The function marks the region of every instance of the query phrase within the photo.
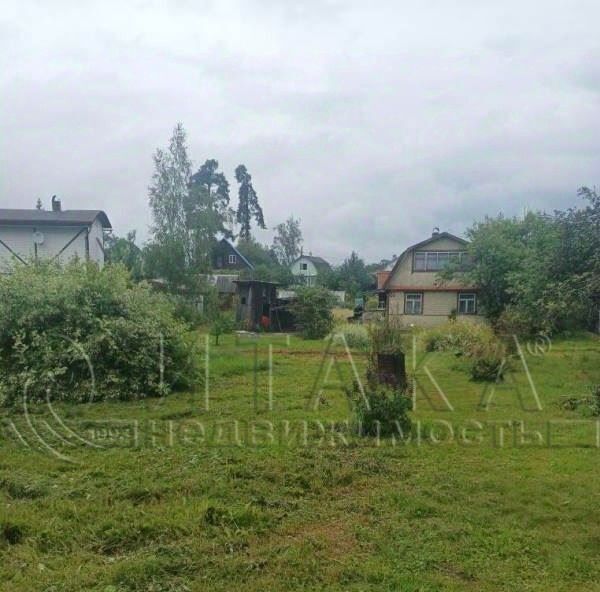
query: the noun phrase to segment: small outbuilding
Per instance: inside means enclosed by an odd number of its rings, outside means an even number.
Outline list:
[[[276,306],[277,300],[277,283],[258,280],[236,280],[238,300],[236,310],[236,320],[244,324],[248,330],[256,330],[260,328],[269,329],[273,327],[273,310]]]

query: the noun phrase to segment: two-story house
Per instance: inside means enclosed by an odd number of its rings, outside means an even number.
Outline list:
[[[314,286],[317,282],[318,275],[331,269],[330,264],[322,258],[320,257],[309,255],[302,255],[292,263],[290,268],[292,274],[300,284],[310,286]]]
[[[435,229],[431,237],[408,248],[398,257],[390,270],[377,272],[377,281],[380,298],[380,306],[385,308],[388,318],[395,319],[406,325],[431,326],[445,322],[449,317],[453,316],[479,322],[483,319],[478,303],[477,288],[459,277],[442,281],[438,273],[449,265],[460,268],[466,268],[468,264],[467,241],[452,234]]]
[[[212,268],[214,273],[229,273],[234,274],[237,272],[248,270],[254,270],[254,265],[227,239],[223,238],[215,244],[212,250],[211,257]]]

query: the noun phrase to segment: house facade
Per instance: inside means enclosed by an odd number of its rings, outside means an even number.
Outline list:
[[[100,210],[62,210],[59,200],[53,197],[51,212],[41,209],[0,209],[0,272],[8,272],[15,263],[27,264],[31,261],[40,260],[52,260],[64,263],[75,258],[92,261],[103,267],[105,259],[104,233],[111,229],[111,224],[106,214]]]
[[[214,272],[219,273],[237,272],[247,270],[254,270],[254,266],[245,256],[241,254],[231,242],[224,238],[217,242],[212,251],[212,268]]]
[[[331,269],[329,263],[322,258],[310,255],[302,255],[292,263],[290,268],[292,274],[296,279],[299,284],[310,286],[316,285],[319,274],[323,273]]]
[[[453,316],[469,321],[480,322],[484,319],[479,306],[477,288],[460,278],[442,281],[438,275],[448,264],[463,269],[468,265],[467,241],[446,232],[440,232],[436,229],[431,237],[406,249],[396,260],[390,270],[378,272],[377,278],[380,306],[385,309],[388,318],[400,321],[403,325],[432,326],[443,323]]]

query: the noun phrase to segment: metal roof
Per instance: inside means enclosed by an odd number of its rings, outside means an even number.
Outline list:
[[[90,225],[98,218],[104,228],[107,229],[113,228],[105,212],[101,210],[76,210],[50,211],[34,209],[0,209],[0,225],[24,225],[28,226],[35,225],[69,226],[78,225]]]
[[[385,291],[389,283],[401,261],[406,255],[412,251],[425,246],[441,238],[454,240],[466,246],[470,242],[447,232],[435,232],[432,236],[425,240],[408,247],[394,262],[390,272],[382,287]]]
[[[313,263],[317,269],[321,270],[324,269],[330,269],[330,264],[325,260],[321,257],[309,255],[302,255],[296,259],[294,263],[303,259],[305,259]]]

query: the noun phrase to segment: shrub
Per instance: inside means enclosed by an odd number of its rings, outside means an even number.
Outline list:
[[[509,305],[501,314],[494,324],[495,329],[499,334],[509,336],[515,335],[524,337],[531,336],[541,331],[541,327],[538,319],[531,316],[530,314]]]
[[[394,434],[405,434],[410,430],[411,422],[408,414],[412,404],[410,397],[400,391],[380,385],[371,384],[365,388],[365,398],[356,384],[354,388],[355,413],[358,430],[360,434],[366,436],[388,436]]]
[[[367,329],[363,325],[347,324],[336,327],[331,336],[334,338],[339,335],[343,335],[349,348],[364,351],[368,351],[370,346],[370,341]]]
[[[504,353],[497,348],[483,348],[469,352],[469,368],[470,374],[473,380],[489,381],[500,380],[503,378],[506,357]]]
[[[365,308],[366,311],[374,311],[378,310],[379,306],[379,298],[376,296],[371,296],[366,299]]]
[[[505,346],[496,336],[490,327],[482,324],[457,321],[450,321],[442,325],[430,329],[423,333],[422,338],[426,351],[450,351],[468,359],[469,373],[474,380],[490,380],[502,379],[505,367],[507,351]]]
[[[451,351],[457,353],[466,353],[475,347],[496,342],[497,340],[492,329],[487,325],[461,321],[450,321],[427,330],[422,334],[422,340],[426,351]]]
[[[48,394],[54,400],[85,401],[93,397],[98,399],[113,398],[124,399],[165,394],[173,388],[189,386],[195,375],[190,340],[186,325],[175,318],[173,305],[165,296],[154,293],[146,284],[131,284],[127,270],[119,266],[107,266],[101,270],[96,265],[74,262],[64,267],[48,263],[15,267],[13,273],[0,278],[0,371],[1,399],[4,404],[14,403],[26,393],[29,400],[44,400]]]
[[[334,322],[332,310],[336,302],[336,300],[329,290],[321,287],[301,287],[296,290],[296,299],[290,308],[296,320],[296,325],[305,339],[319,339],[324,337],[331,332]]]
[[[219,345],[219,335],[231,333],[235,326],[235,319],[233,313],[226,311],[217,311],[213,317],[210,331],[211,335],[215,336],[215,345]]]
[[[378,354],[392,354],[403,353],[406,349],[405,339],[402,330],[402,325],[393,320],[387,319],[381,322],[372,323],[368,328],[369,337],[371,342],[371,352],[373,355]]]

